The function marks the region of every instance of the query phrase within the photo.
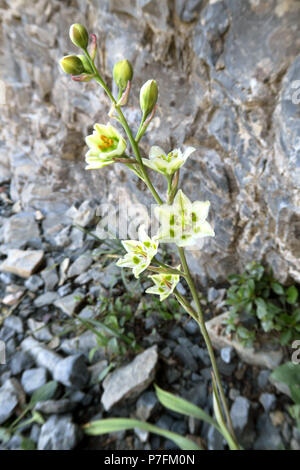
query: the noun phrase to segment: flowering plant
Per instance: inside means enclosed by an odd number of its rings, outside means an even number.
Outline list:
[[[199,238],[214,236],[214,231],[207,219],[210,205],[209,201],[190,201],[179,187],[179,171],[190,155],[196,150],[191,146],[182,151],[178,148],[166,153],[159,146],[152,146],[148,158],[142,158],[139,143],[154,116],[157,107],[158,87],[155,80],[150,79],[140,89],[141,122],[135,137],[129,126],[121,108],[127,104],[129,98],[133,73],[132,65],[125,59],[115,64],[113,71],[113,78],[119,90],[117,98],[115,98],[96,67],[95,60],[97,45],[95,34],[89,36],[84,26],[77,24],[71,26],[70,37],[73,43],[82,50],[83,55],[63,57],[60,62],[62,69],[76,81],[87,81],[94,79],[104,90],[111,102],[109,117],[113,118],[121,124],[129,141],[133,157],[129,157],[124,153],[128,145],[117,129],[110,124],[105,125],[95,124],[93,134],[85,138],[89,149],[86,155],[87,169],[99,169],[107,165],[115,163],[123,164],[144,182],[152,194],[157,204],[155,214],[159,221],[160,225],[157,235],[150,239],[142,226],[139,230],[139,240],[122,241],[127,254],[116,262],[119,267],[131,268],[136,278],[145,270],[156,272],[149,277],[155,284],[146,290],[147,293],[159,295],[161,301],[173,294],[189,315],[196,320],[206,343],[212,366],[212,384],[214,409],[216,421],[212,420],[203,410],[197,411],[197,416],[211,423],[223,434],[231,449],[239,449],[235,434],[210,338],[207,332],[197,289],[190,273],[185,254],[184,247],[195,244]],[[87,432],[94,434],[138,426],[137,420],[124,420],[123,425],[112,420],[103,420],[86,426]],[[176,245],[181,264],[175,267],[164,264],[156,257],[160,242],[169,242]],[[165,201],[159,194],[152,183],[146,167],[166,177],[167,189]],[[186,280],[193,298],[195,309],[179,291],[177,287],[181,277]],[[172,433],[173,439],[185,448],[199,448],[183,437],[181,441],[176,434]],[[170,397],[166,400],[170,408],[176,410],[175,401],[182,408],[183,400],[177,398],[170,407]],[[151,426],[152,432],[158,432],[156,427]],[[195,406],[190,415],[195,416]],[[165,394],[162,402],[166,403]],[[144,428],[147,423],[143,423]]]

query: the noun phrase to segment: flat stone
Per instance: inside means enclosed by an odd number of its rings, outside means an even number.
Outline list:
[[[34,301],[34,305],[38,308],[54,304],[55,302],[59,297],[59,296],[57,292],[45,292],[47,293],[42,294],[35,299]]]
[[[2,300],[2,302],[4,305],[11,306],[16,305],[22,297],[24,293],[24,289],[22,288],[18,288],[20,289],[17,289],[13,292],[6,294]]]
[[[22,212],[7,219],[4,224],[3,233],[4,239],[4,243],[13,248],[19,248],[24,247],[25,244],[33,239],[38,239],[40,235],[38,226],[34,218],[34,215],[28,213]]]
[[[3,271],[12,273],[24,278],[28,278],[38,269],[42,262],[44,257],[44,252],[41,250],[27,250],[25,251],[16,249],[8,250],[8,256],[6,260],[0,265],[0,270]]]
[[[13,356],[10,361],[10,368],[12,375],[17,375],[24,371],[24,370],[29,369],[34,365],[34,362],[30,355],[26,353],[23,351],[17,351]]]
[[[31,369],[24,371],[21,380],[22,385],[26,393],[30,395],[32,394],[41,387],[47,383],[47,374],[46,369],[42,368],[33,368],[35,369]]]
[[[278,346],[273,346],[271,340],[269,345],[270,349],[260,350],[256,351],[254,348],[244,347],[237,339],[219,334],[219,331],[223,329],[223,324],[225,319],[228,315],[228,311],[206,322],[206,327],[214,347],[220,349],[226,347],[233,347],[240,358],[245,362],[249,364],[269,369],[273,369],[281,363],[283,356],[283,352],[280,348],[274,349]]]
[[[71,417],[61,417],[53,415],[44,423],[42,427],[38,442],[38,450],[73,450],[80,441],[82,437],[82,433],[80,429],[77,425],[73,423]]]
[[[93,262],[93,260],[92,256],[87,254],[82,254],[84,255],[79,256],[71,265],[68,271],[67,276],[68,278],[72,278],[80,275],[86,271],[87,271]]]
[[[15,409],[18,404],[18,400],[16,395],[11,393],[12,392],[8,390],[2,387],[1,389],[0,387],[0,425],[9,419],[13,414]]]
[[[73,292],[73,293],[64,297],[57,299],[54,303],[55,306],[59,308],[66,314],[71,317],[79,308],[83,301],[85,296],[80,292]]]
[[[26,280],[24,284],[26,288],[32,292],[37,292],[39,288],[43,286],[45,284],[39,275],[32,275]]]
[[[76,407],[76,403],[72,403],[72,401],[68,399],[63,399],[59,400],[48,400],[36,403],[35,407],[34,408],[35,410],[45,414],[62,414],[70,412]]]
[[[106,411],[112,408],[117,403],[127,398],[138,396],[142,391],[146,389],[153,380],[158,359],[157,346],[155,345],[140,354],[130,363],[114,371],[106,377],[103,383],[104,393],[102,394],[101,401]]]

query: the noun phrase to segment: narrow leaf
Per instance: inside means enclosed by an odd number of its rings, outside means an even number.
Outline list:
[[[164,437],[173,441],[180,449],[185,450],[202,450],[202,448],[197,445],[192,441],[176,433],[162,429],[154,425],[141,421],[132,419],[120,418],[111,418],[90,422],[83,427],[86,434],[91,435],[99,435],[123,430],[127,430],[137,428],[145,430]]]

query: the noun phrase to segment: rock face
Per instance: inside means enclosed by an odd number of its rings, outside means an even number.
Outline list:
[[[101,193],[101,202],[122,199],[123,203],[142,202],[150,205],[151,200],[143,185],[137,184],[135,176],[123,172],[117,164],[100,171],[84,172],[84,138],[96,121],[106,123],[110,105],[95,83],[74,83],[60,71],[57,62],[63,54],[74,51],[67,33],[70,23],[81,21],[99,37],[101,69],[105,78],[110,82],[114,62],[125,57],[132,61],[134,68],[133,93],[125,113],[131,125],[137,129],[140,117],[138,102],[139,87],[149,78],[156,78],[160,86],[159,109],[149,132],[142,141],[142,149],[147,155],[150,144],[162,145],[168,152],[175,146],[193,145],[198,149],[190,158],[182,173],[185,191],[192,199],[211,200],[211,219],[215,224],[216,238],[204,241],[204,250],[192,252],[193,269],[205,283],[209,278],[219,281],[249,260],[258,259],[272,266],[277,277],[284,281],[290,276],[300,282],[300,171],[299,148],[300,111],[299,104],[300,40],[298,32],[300,5],[299,0],[187,1],[133,0],[129,2],[116,0],[92,1],[88,0],[68,2],[37,0],[18,0],[0,3],[1,23],[1,46],[0,181],[11,180],[11,196],[14,201],[20,198],[24,208],[63,213],[70,199],[87,199]],[[12,227],[7,225],[5,232],[6,239]]]
[[[108,376],[103,383],[104,392],[101,398],[101,401],[106,411],[107,411],[114,405],[123,399],[136,396],[146,389],[153,379],[158,358],[157,346],[155,345],[137,356],[132,362],[127,365],[116,370]]]

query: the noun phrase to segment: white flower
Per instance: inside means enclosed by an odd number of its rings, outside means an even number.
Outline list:
[[[149,276],[153,281],[155,285],[147,289],[145,293],[150,293],[155,294],[160,296],[160,302],[167,298],[171,294],[172,294],[179,281],[180,275],[166,274],[160,273],[162,274],[153,275]],[[180,269],[180,264],[179,266],[175,269]]]
[[[158,172],[169,176],[173,174],[184,164],[187,159],[196,149],[192,147],[188,147],[183,153],[180,149],[175,149],[166,155],[164,151],[158,146],[154,146],[150,148],[149,159],[143,158],[143,163],[150,168]]]
[[[119,259],[116,264],[121,267],[127,267],[133,269],[133,273],[137,279],[142,271],[143,272],[150,264],[152,259],[156,254],[158,249],[158,243],[155,239],[151,239],[145,232],[144,226],[140,226],[138,233],[139,237],[139,241],[132,240],[122,241],[123,246],[127,252],[124,257]]]
[[[86,137],[85,141],[90,149],[86,154],[85,158],[87,163],[86,169],[98,169],[115,162],[112,157],[122,156],[124,154],[126,147],[126,142],[117,129],[110,124],[105,125],[95,124],[93,134]]]
[[[160,226],[157,238],[160,242],[172,242],[181,247],[195,244],[196,240],[207,236],[214,236],[215,234],[211,226],[206,220],[209,211],[210,203],[209,201],[196,201],[192,203],[184,193],[180,189],[176,195],[172,205],[165,204],[155,207],[155,215],[159,221]]]

